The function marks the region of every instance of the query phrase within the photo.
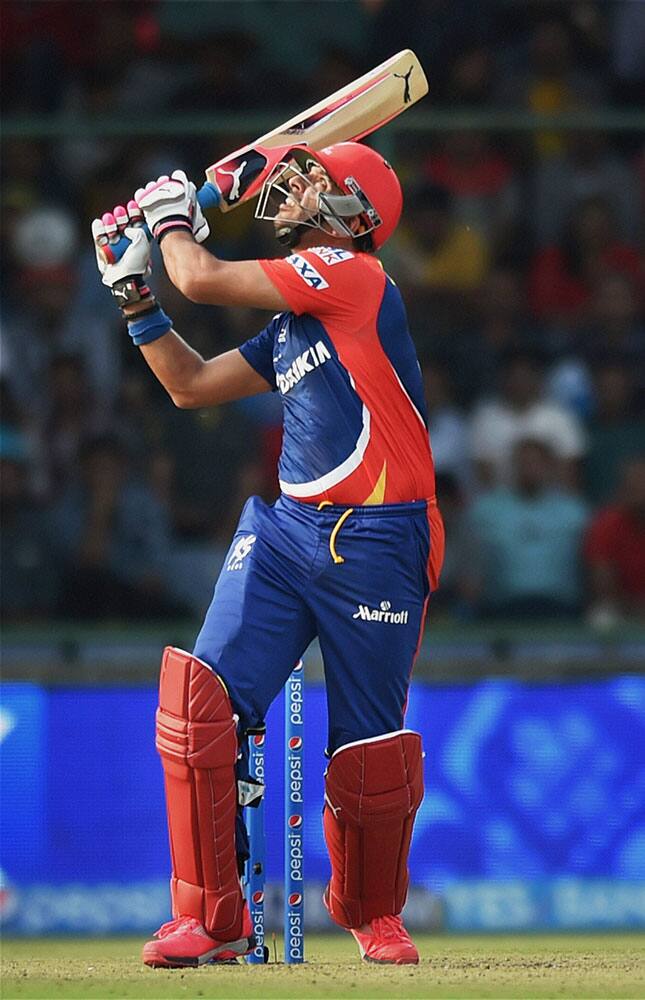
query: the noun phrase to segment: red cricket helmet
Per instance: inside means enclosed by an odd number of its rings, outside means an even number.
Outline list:
[[[400,219],[403,201],[401,186],[394,169],[381,155],[370,147],[357,142],[340,142],[311,153],[312,158],[321,164],[334,182],[345,194],[358,196],[364,207],[364,217],[369,226],[375,249],[380,248],[392,234]]]

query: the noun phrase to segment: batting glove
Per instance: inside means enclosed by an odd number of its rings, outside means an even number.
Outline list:
[[[171,330],[172,322],[157,302],[148,285],[146,280],[151,271],[149,239],[141,217],[141,212],[135,202],[129,202],[128,207],[118,206],[111,212],[92,222],[92,233],[97,263],[102,282],[109,288],[117,304],[128,321],[128,331],[134,343],[139,346],[152,342]],[[134,314],[126,314],[126,307],[141,303],[141,308]],[[121,254],[116,261],[112,247],[117,244]]]
[[[184,171],[176,169],[170,177],[164,175],[135,192],[135,200],[143,211],[147,225],[155,239],[159,242],[167,234],[174,231],[190,231],[197,242],[202,243],[209,234],[209,228],[196,196],[196,188],[193,182],[189,181]]]

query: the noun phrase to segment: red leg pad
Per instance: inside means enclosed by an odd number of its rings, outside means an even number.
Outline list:
[[[164,652],[161,669],[159,703],[156,719],[156,745],[163,764],[173,872],[171,882],[173,916],[192,916],[198,919],[213,937],[222,942],[242,937],[243,900],[237,866],[235,839],[235,822],[237,806],[237,789],[234,769],[238,751],[236,725],[226,687],[215,672],[199,659],[179,649],[167,647]]]
[[[385,736],[346,745],[333,754],[327,773],[323,826],[331,863],[332,873],[325,899],[332,919],[345,928],[357,928],[377,917],[401,912],[407,896],[409,875],[407,863],[414,819],[424,793],[421,736],[411,731],[402,731]]]

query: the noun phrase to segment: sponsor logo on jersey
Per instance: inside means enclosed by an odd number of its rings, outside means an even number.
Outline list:
[[[306,375],[330,359],[331,355],[323,341],[318,341],[314,346],[309,348],[296,357],[285,373],[276,372],[276,380],[279,391],[283,394],[287,393]]]
[[[391,611],[391,603],[388,601],[381,601],[379,608],[372,608],[363,604],[359,604],[356,612],[352,615],[353,619],[360,619],[364,621],[381,622],[392,624],[407,624],[409,616],[409,610]]]
[[[252,548],[256,540],[256,535],[248,535],[242,537],[237,541],[229,558],[226,568],[227,571],[236,571],[242,569],[245,560]]]
[[[311,252],[315,254],[329,266],[353,258],[354,254],[347,250],[338,248],[321,246],[319,247],[311,248]]]
[[[317,290],[321,290],[329,287],[325,280],[311,263],[299,254],[293,254],[286,258],[286,262],[292,266],[306,284]]]

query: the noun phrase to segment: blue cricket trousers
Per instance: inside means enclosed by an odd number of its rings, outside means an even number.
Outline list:
[[[436,586],[443,555],[443,526],[435,502],[425,500],[402,504],[348,508],[329,505],[319,509],[282,496],[270,507],[256,496],[247,500],[193,653],[212,666],[226,683],[242,731],[262,726],[269,706],[313,638],[318,636],[323,657],[327,692],[329,753],[347,743],[402,729],[410,677],[418,646],[429,592]]]

